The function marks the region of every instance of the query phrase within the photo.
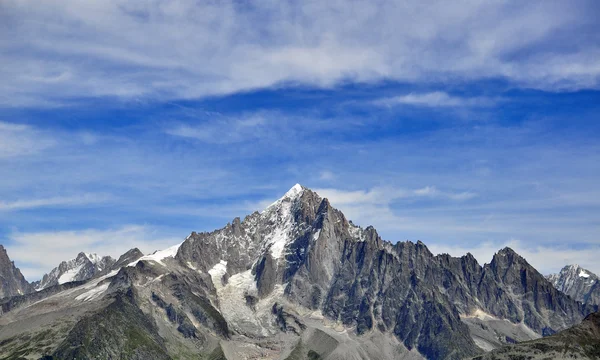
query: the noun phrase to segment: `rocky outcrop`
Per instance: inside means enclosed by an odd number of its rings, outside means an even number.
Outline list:
[[[554,274],[547,276],[547,279],[559,290],[576,300],[587,304],[600,305],[600,280],[598,276],[588,270],[582,268],[578,265],[566,265],[558,274]]]
[[[131,290],[126,293],[117,293],[113,302],[103,310],[94,315],[79,321],[49,358],[50,359],[121,359],[142,360],[151,359],[162,360],[172,359],[167,353],[164,341],[158,334],[158,330],[153,320],[143,313],[137,305],[134,298],[135,292]]]
[[[19,270],[9,258],[5,248],[0,244],[0,299],[30,293],[34,288],[27,282]]]
[[[144,256],[144,255],[138,248],[134,248],[129,250],[125,253],[121,255],[115,263],[109,268],[111,271],[120,269],[122,267],[132,263]]]

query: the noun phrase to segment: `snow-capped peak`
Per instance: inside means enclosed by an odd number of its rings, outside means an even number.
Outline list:
[[[300,195],[301,195],[304,190],[304,187],[299,184],[295,184],[289,191],[284,194],[283,198],[294,198]]]
[[[292,188],[285,193],[281,198],[274,202],[266,208],[263,212],[268,210],[279,204],[280,204],[286,200],[293,200],[301,196],[306,188],[299,184],[295,184]]]
[[[99,256],[95,253],[84,253],[84,254],[92,263],[96,264],[101,261],[101,257]]]
[[[178,244],[163,250],[158,250],[151,254],[140,257],[139,259],[127,265],[128,266],[136,266],[139,261],[143,260],[156,262],[164,266],[164,263],[160,260],[170,257],[175,257],[179,248],[183,244],[181,243]]]

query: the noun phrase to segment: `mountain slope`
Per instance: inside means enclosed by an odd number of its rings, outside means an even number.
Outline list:
[[[115,264],[115,260],[109,256],[101,257],[95,254],[88,254],[81,251],[75,259],[61,262],[58,267],[54,268],[39,281],[32,283],[37,291],[53,286],[63,284],[68,282],[88,280],[97,275],[109,271],[111,267]]]
[[[597,275],[594,274],[588,270],[584,269],[577,265],[566,265],[558,274],[554,274],[547,276],[548,279],[557,289],[570,296],[574,299],[581,302],[598,305],[600,304],[600,281]]]
[[[579,324],[553,335],[536,340],[521,343],[501,348],[479,357],[473,359],[478,360],[530,359],[532,360],[539,359],[600,359],[600,313],[596,312],[589,315]]]
[[[19,269],[15,267],[14,262],[11,261],[4,247],[0,244],[0,299],[13,296],[25,294],[33,291],[33,287],[25,280]]]
[[[268,325],[260,321],[249,323],[245,320],[253,314],[233,311],[242,307],[242,295],[260,303],[262,299],[281,298],[308,310],[321,313],[328,319],[351,328],[359,335],[375,330],[394,335],[409,349],[415,349],[429,358],[459,358],[482,351],[475,343],[468,324],[469,315],[481,311],[497,318],[510,320],[514,327],[525,327],[523,340],[555,332],[579,321],[593,309],[585,307],[559,292],[538,272],[509,248],[497,253],[492,263],[482,267],[469,255],[459,259],[446,256],[433,256],[423,243],[401,242],[394,245],[381,239],[373,227],[363,229],[354,225],[324,199],[308,189],[296,185],[281,199],[261,213],[254,213],[243,220],[237,219],[223,229],[209,233],[192,234],[181,246],[176,258],[193,269],[210,274],[216,287],[221,309],[230,324],[240,332],[253,336],[268,334]],[[493,327],[488,332],[496,334],[500,330]]]
[[[373,227],[362,228],[349,221],[324,198],[297,184],[280,199],[260,213],[256,212],[212,232],[191,233],[182,244],[140,258],[88,282],[51,292],[42,300],[8,302],[0,319],[0,343],[19,344],[0,347],[0,358],[15,354],[62,356],[67,353],[103,357],[107,352],[92,353],[85,349],[86,340],[102,344],[99,349],[116,349],[110,356],[135,360],[136,340],[127,336],[115,338],[91,327],[99,313],[115,321],[119,334],[127,332],[127,321],[144,324],[136,338],[157,349],[157,358],[195,359],[199,357],[226,359],[254,358],[269,359],[459,359],[473,356],[506,343],[532,339],[564,329],[578,322],[596,308],[582,305],[556,289],[524,259],[509,248],[499,250],[490,264],[481,266],[470,253],[458,259],[445,254],[434,256],[422,242],[400,242],[395,244],[382,240]]]

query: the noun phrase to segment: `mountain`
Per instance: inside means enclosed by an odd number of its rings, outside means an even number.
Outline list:
[[[596,312],[589,315],[579,324],[553,335],[539,339],[525,342],[514,345],[506,346],[473,359],[475,360],[498,360],[523,359],[538,360],[547,359],[600,359],[600,313]]]
[[[81,281],[90,279],[98,274],[109,271],[111,267],[115,264],[115,260],[108,256],[101,257],[95,254],[91,254],[80,252],[75,259],[61,262],[59,266],[50,271],[50,273],[44,275],[42,279],[33,283],[32,284],[37,291],[53,286],[75,281]]]
[[[124,266],[125,266],[136,261],[144,256],[144,254],[137,248],[133,248],[128,251],[120,256],[117,260],[110,268],[110,270],[117,270]]]
[[[0,244],[0,299],[13,296],[25,294],[33,291],[33,287],[27,282],[19,270],[10,259],[4,247]]]
[[[598,276],[587,270],[582,268],[578,265],[566,265],[558,274],[554,274],[547,276],[548,279],[557,289],[570,296],[574,299],[581,302],[598,305],[600,304],[600,282]]]
[[[559,291],[524,259],[509,248],[500,250],[489,264],[480,265],[470,253],[459,258],[432,254],[422,242],[399,242],[395,244],[382,240],[373,227],[363,228],[352,223],[325,199],[309,189],[297,185],[263,211],[233,220],[223,228],[210,232],[192,232],[181,244],[143,257],[107,274],[68,288],[53,290],[43,300],[10,302],[0,320],[0,357],[18,356],[57,358],[188,359],[362,359],[459,359],[475,356],[508,343],[534,339],[560,331],[579,322],[598,307],[581,304]]]

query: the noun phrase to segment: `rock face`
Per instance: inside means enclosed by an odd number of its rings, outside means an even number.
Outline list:
[[[574,299],[583,303],[598,305],[600,304],[600,282],[598,276],[587,270],[582,268],[578,265],[567,265],[557,274],[553,274],[546,277],[557,289],[573,298]]]
[[[4,298],[9,297],[26,294],[33,291],[33,287],[25,280],[19,269],[15,267],[14,262],[10,260],[4,247],[0,244],[0,298]]]
[[[562,330],[579,322],[598,307],[581,304],[560,291],[510,248],[500,249],[490,264],[480,265],[470,253],[460,258],[432,254],[422,242],[399,242],[395,244],[382,240],[373,227],[363,228],[355,225],[325,199],[309,189],[296,185],[281,198],[263,211],[235,219],[224,228],[210,232],[191,233],[182,244],[142,257],[135,251],[119,260],[111,272],[67,289],[48,289],[46,299],[26,298],[5,303],[0,321],[0,343],[8,344],[0,350],[0,358],[13,356],[16,351],[29,357],[37,356],[136,359],[197,358],[232,359],[253,358],[286,359],[460,359],[474,356],[507,343],[538,338]],[[97,323],[118,329],[113,334],[94,327]],[[154,348],[156,356],[143,352],[143,347]],[[50,335],[41,332],[40,328],[49,329]],[[128,323],[138,324],[135,332]]]
[[[88,254],[81,251],[75,259],[61,262],[58,267],[54,268],[50,273],[44,275],[42,279],[32,284],[37,291],[53,286],[63,284],[68,282],[88,280],[97,275],[109,271],[116,261],[109,256],[100,257],[95,254]]]
[[[137,248],[134,248],[129,250],[125,253],[121,255],[118,259],[110,268],[110,270],[118,270],[124,266],[125,266],[139,259],[145,255]]]
[[[535,336],[550,334],[578,322],[593,309],[581,305],[558,291],[524,259],[508,248],[498,251],[490,264],[482,266],[469,254],[458,259],[446,255],[434,256],[423,243],[401,242],[394,245],[381,239],[373,227],[364,229],[349,222],[342,213],[312,191],[297,185],[263,212],[250,215],[242,221],[236,219],[225,228],[209,233],[193,233],[181,246],[175,258],[191,267],[211,274],[219,297],[221,309],[230,324],[240,332],[255,336],[264,332],[266,326],[260,323],[246,324],[244,315],[236,316],[229,289],[233,280],[243,296],[261,299],[280,294],[287,300],[304,308],[322,313],[326,318],[354,329],[359,336],[375,329],[396,336],[409,350],[415,349],[428,358],[460,358],[481,352],[463,319],[476,312],[483,312],[495,318],[506,319],[516,325],[523,324]]]
[[[498,349],[484,355],[473,358],[476,360],[498,360],[521,359],[529,359],[533,360],[540,359],[600,359],[600,313],[596,312],[589,315],[579,324],[553,335],[539,339],[505,347]]]

